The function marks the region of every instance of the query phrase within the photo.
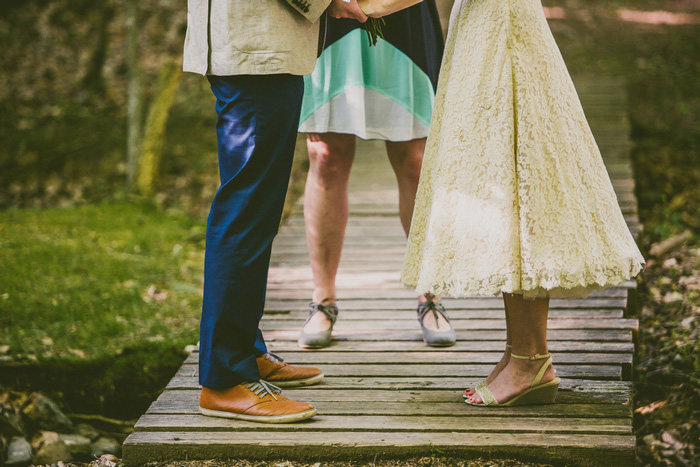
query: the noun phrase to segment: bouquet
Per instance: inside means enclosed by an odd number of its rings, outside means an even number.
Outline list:
[[[423,0],[358,0],[358,4],[363,12],[369,17],[363,26],[367,34],[371,46],[376,44],[379,38],[384,38],[382,28],[386,23],[382,17],[418,3]]]
[[[386,23],[383,18],[379,18],[369,17],[367,21],[362,25],[366,32],[369,40],[370,46],[375,46],[379,38],[384,38],[382,28]]]

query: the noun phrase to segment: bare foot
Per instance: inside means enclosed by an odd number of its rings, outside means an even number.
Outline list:
[[[507,401],[530,387],[539,370],[543,364],[542,360],[528,361],[530,360],[511,359],[502,371],[496,376],[488,387],[493,394],[494,398],[500,403]],[[544,375],[542,382],[543,383],[553,380],[555,376],[554,366],[550,364]],[[473,393],[467,400],[471,403],[479,404],[484,401],[477,393]]]
[[[507,346],[502,357],[495,367],[485,380],[484,380],[488,386],[503,370],[506,366],[510,360],[511,348]],[[468,388],[464,390],[464,395],[469,396],[476,393],[474,388]]]
[[[318,333],[323,332],[331,328],[332,324],[331,322],[323,312],[316,312],[308,321],[303,328],[303,332],[307,334],[314,334]],[[321,305],[334,305],[337,300],[328,298],[320,302]]]
[[[448,331],[451,327],[450,323],[448,322],[442,314],[438,312],[434,313],[430,311],[425,314],[422,321],[425,328],[432,331]],[[420,303],[424,303],[431,299],[436,304],[440,302],[440,297],[422,295],[418,298]],[[437,320],[435,316],[435,315],[437,315]]]

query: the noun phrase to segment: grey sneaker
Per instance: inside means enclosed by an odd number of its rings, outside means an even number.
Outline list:
[[[332,330],[338,315],[338,307],[334,304],[324,305],[311,302],[309,315],[304,325],[304,328],[313,315],[318,312],[322,312],[330,321],[331,325],[329,329],[325,331],[317,333],[304,333],[303,327],[298,340],[298,345],[303,348],[308,348],[315,349],[327,347],[330,343],[332,338]]]
[[[455,345],[456,341],[456,334],[443,305],[435,302],[431,298],[424,302],[419,302],[417,310],[418,318],[426,344],[435,347],[446,347]],[[423,323],[423,319],[428,312],[432,312],[436,320],[439,318],[438,313],[441,314],[450,326],[449,330],[443,331],[436,331],[427,329]]]

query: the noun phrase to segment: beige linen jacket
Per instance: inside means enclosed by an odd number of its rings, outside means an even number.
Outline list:
[[[249,74],[255,75],[287,73],[297,75],[310,74],[314,69],[318,47],[319,20],[332,0],[188,0],[188,24],[184,52],[184,71],[221,76]]]

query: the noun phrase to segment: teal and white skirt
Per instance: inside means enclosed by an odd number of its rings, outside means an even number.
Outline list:
[[[427,137],[444,45],[435,0],[429,0],[386,17],[386,25],[383,29],[385,38],[371,48],[365,31],[356,20],[329,18],[324,50],[312,75],[305,77],[305,90],[299,131],[303,133],[334,133],[353,134],[361,138],[394,141],[405,141]]]

